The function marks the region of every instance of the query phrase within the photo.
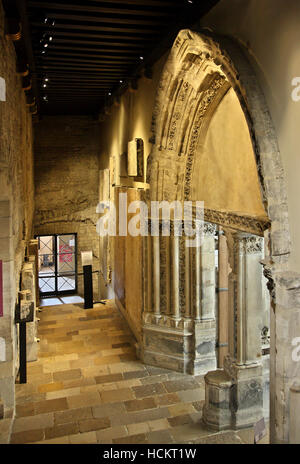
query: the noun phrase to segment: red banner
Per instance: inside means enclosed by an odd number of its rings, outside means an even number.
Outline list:
[[[66,244],[61,244],[59,247],[59,262],[62,263],[71,263],[73,258],[72,249],[71,247]]]
[[[0,259],[0,317],[3,317],[3,269],[2,262]]]

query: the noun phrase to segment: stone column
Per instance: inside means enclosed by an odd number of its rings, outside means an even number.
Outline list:
[[[218,249],[218,367],[223,367],[223,362],[224,358],[228,353],[228,275],[229,271],[228,258],[227,241],[223,231],[220,228],[219,232]]]
[[[190,320],[191,314],[191,271],[190,252],[190,248],[186,246],[185,249],[185,317]],[[189,240],[189,237],[185,237],[185,241]]]
[[[160,315],[160,237],[158,236],[154,236],[153,238],[152,236],[153,244],[153,279],[154,301],[154,312],[157,317],[161,316]]]
[[[224,361],[224,372],[222,382],[228,391],[228,386],[224,379],[231,380],[231,393],[229,399],[222,407],[229,408],[231,414],[227,416],[220,412],[220,405],[213,404],[210,400],[210,390],[215,389],[216,382],[221,391],[223,387],[218,382],[220,374],[216,372],[212,372],[206,375],[205,379],[208,398],[203,413],[204,421],[217,429],[250,427],[257,421],[263,417],[263,386],[261,352],[261,323],[263,308],[262,288],[261,284],[262,274],[262,267],[260,263],[263,256],[263,239],[254,235],[241,233],[232,233],[234,254],[233,271],[235,282],[232,301],[234,306],[233,310],[234,338],[233,349]]]
[[[179,291],[180,287],[179,268],[179,236],[172,235],[171,239],[172,243],[172,316],[176,319],[180,319],[180,308]]]
[[[146,238],[146,243],[147,263],[147,303],[146,308],[147,306],[147,311],[150,312],[152,311],[152,238],[149,234]]]
[[[215,266],[215,241],[216,225],[206,222],[204,225],[203,236],[200,250],[195,249],[195,260],[196,266],[200,264],[200,268],[196,269],[196,299],[197,297],[197,281],[200,281],[200,304],[196,310],[196,314],[200,316],[200,320],[195,319],[195,333],[194,337],[195,345],[194,374],[204,374],[211,370],[216,369],[216,322],[215,313],[216,295]]]
[[[263,258],[263,239],[253,235],[239,233],[235,235],[236,268],[237,280],[237,290],[235,306],[236,306],[237,328],[236,360],[238,365],[249,364],[260,362],[262,353],[261,346],[261,336],[262,316],[264,309],[262,287],[262,266],[260,262]]]

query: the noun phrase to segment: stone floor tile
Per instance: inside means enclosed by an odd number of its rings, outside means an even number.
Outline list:
[[[17,404],[16,407],[16,417],[22,417],[31,416],[35,414],[35,412],[34,403],[26,403],[24,404]]]
[[[182,378],[182,379],[175,380],[171,380],[163,383],[163,384],[167,391],[168,392],[172,393],[173,392],[178,392],[182,390],[187,390],[198,389],[199,387],[198,383],[193,379],[186,378]]]
[[[73,444],[96,444],[97,442],[97,436],[95,431],[90,432],[82,433],[78,434],[69,436],[70,443]]]
[[[125,406],[123,402],[115,402],[117,403],[106,404],[102,404],[99,406],[93,407],[92,410],[93,417],[97,418],[104,417],[109,417],[117,415],[118,416],[123,415],[126,411]]]
[[[58,363],[48,363],[50,364],[45,363],[44,368],[44,373],[48,373],[63,372],[68,371],[66,370],[70,369],[70,361],[62,361]],[[56,377],[55,380],[61,380],[61,379]]]
[[[100,396],[101,395],[97,392],[89,392],[91,393],[86,393],[69,397],[67,400],[68,407],[71,409],[79,408],[83,407],[94,406],[101,403],[102,402]]]
[[[123,376],[122,373],[117,373],[115,374],[110,374],[102,376],[97,376],[96,375],[95,380],[97,384],[102,384],[114,382],[121,381],[123,380]]]
[[[237,436],[235,432],[227,431],[229,432],[224,432],[216,434],[203,438],[198,439],[193,441],[194,444],[210,444],[214,445],[219,444],[242,444],[242,443],[241,437]]]
[[[180,415],[173,417],[171,417],[167,419],[171,426],[172,427],[174,427],[188,424],[193,422],[193,420],[190,416],[189,414],[182,414],[184,415]]]
[[[133,424],[129,424],[126,426],[128,431],[128,435],[132,435],[137,434],[146,433],[150,431],[149,424],[145,422],[141,423]]]
[[[38,387],[38,391],[41,393],[53,392],[54,391],[61,390],[63,387],[63,383],[61,382],[54,382],[52,383],[39,385]]]
[[[171,427],[167,419],[159,419],[148,422],[148,423],[150,431],[156,431],[163,430],[167,429]]]
[[[146,385],[156,383],[161,383],[167,381],[168,381],[168,375],[166,374],[163,374],[159,375],[149,375],[144,377],[140,380],[142,385]]]
[[[191,403],[180,403],[169,406],[168,408],[172,417],[187,414],[193,413],[196,411]]]
[[[128,435],[128,432],[125,426],[121,426],[117,427],[113,427],[103,430],[97,431],[97,437],[98,443],[107,443],[112,442],[113,439],[116,439],[124,437]]]
[[[186,391],[178,391],[178,395],[181,400],[181,401],[186,402],[201,401],[205,400],[205,390],[200,388],[197,388],[192,390],[190,389]]]
[[[124,380],[120,382],[116,382],[116,385],[118,389],[127,388],[131,388],[135,386],[140,386],[141,384],[141,383],[140,379],[132,379],[130,380]]]
[[[140,433],[142,434],[139,434],[118,438],[112,440],[114,444],[141,444],[148,443],[146,436],[144,433]]]
[[[47,393],[46,394],[46,398],[47,400],[60,398],[64,397],[68,398],[67,397],[78,395],[81,393],[81,387],[78,387],[74,388],[64,389]]]
[[[201,438],[209,436],[214,434],[215,432],[207,428],[202,424],[196,424],[192,422],[187,424],[170,428],[170,432],[173,438],[175,443],[193,442],[193,440],[197,440]]]
[[[38,430],[33,430],[14,433],[12,434],[10,443],[13,444],[21,444],[37,442],[38,441],[43,440],[44,436],[44,430],[42,429],[36,429]]]
[[[59,425],[72,422],[78,422],[85,419],[90,419],[93,417],[92,412],[92,408],[90,407],[85,407],[83,408],[75,409],[71,409],[59,412],[55,412],[54,415],[54,421],[55,425]]]
[[[16,418],[13,425],[13,433],[16,433],[31,430],[45,429],[46,427],[50,427],[54,425],[54,413],[47,413],[45,414],[33,415],[31,416]]]
[[[58,398],[60,399],[46,400],[35,403],[34,406],[35,414],[40,414],[50,412],[59,411],[63,410],[68,409],[68,405],[67,400],[66,398]]]
[[[120,361],[120,357],[118,356],[102,356],[98,358],[95,358],[94,361],[94,365],[98,366],[99,365],[110,365],[113,363],[119,363]]]
[[[95,378],[93,377],[82,377],[79,379],[68,380],[63,382],[64,388],[64,389],[80,387],[94,385],[96,384]]]
[[[46,398],[46,393],[34,393],[32,394],[23,396],[19,396],[17,401],[18,405],[24,405],[36,402],[45,400]]]
[[[46,445],[53,444],[59,445],[62,444],[70,444],[69,436],[64,436],[62,437],[58,437],[53,439],[45,440],[33,443],[36,444],[48,444]]]
[[[157,407],[155,402],[153,398],[152,397],[148,397],[140,400],[137,400],[125,401],[125,407],[128,412],[131,412],[143,410],[152,409]]]
[[[145,377],[149,377],[149,374],[147,370],[137,370],[139,371],[134,371],[124,372],[124,374],[123,375],[125,380],[136,379],[140,379]]]
[[[155,400],[158,405],[162,406],[166,406],[178,403],[181,401],[176,393],[169,393],[167,394],[166,394],[155,396]]]
[[[81,433],[92,431],[95,431],[103,429],[110,428],[111,424],[110,420],[107,416],[103,418],[97,418],[85,419],[79,422],[79,429]]]
[[[81,377],[82,373],[81,374],[81,369],[68,369],[70,370],[54,372],[53,375],[54,382],[55,381],[63,381],[77,379]]]
[[[100,392],[102,403],[126,401],[127,400],[134,399],[134,395],[131,389],[127,388],[123,389],[120,389],[108,391],[104,391]],[[139,387],[135,387],[133,388],[137,388]]]
[[[162,430],[158,431],[154,431],[147,434],[146,435],[147,442],[150,444],[169,444],[174,443],[174,441],[172,435],[171,435],[169,430]]]
[[[79,432],[79,427],[78,423],[74,422],[75,423],[70,423],[58,425],[53,426],[45,429],[45,439],[49,439],[56,438],[60,436],[64,436],[76,434]]]
[[[164,385],[159,383],[145,385],[134,387],[131,389],[134,391],[136,398],[141,398],[166,393],[166,391]]]

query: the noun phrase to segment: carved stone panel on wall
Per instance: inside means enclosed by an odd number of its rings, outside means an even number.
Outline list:
[[[134,177],[136,181],[144,181],[144,146],[142,138],[136,138],[128,143],[128,167],[127,165],[128,176]]]
[[[100,269],[105,280],[108,284],[110,282],[111,274],[110,251],[111,250],[109,236],[105,236],[100,238]],[[105,201],[109,201],[111,197],[111,193],[110,192],[111,188],[110,183],[110,169],[100,170],[99,177],[99,202]]]

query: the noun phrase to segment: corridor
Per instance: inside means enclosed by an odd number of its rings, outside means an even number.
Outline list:
[[[17,405],[11,443],[78,444],[98,443],[107,444],[143,443],[154,444],[189,443],[221,443],[232,444],[253,443],[253,430],[214,432],[207,429],[201,423],[202,409],[204,397],[204,382],[202,376],[189,376],[154,367],[144,365],[136,358],[133,338],[126,323],[112,303],[108,301],[105,306],[98,304],[92,310],[82,310],[82,304],[69,304],[44,307],[40,315],[38,334],[40,338],[38,360],[28,364],[28,383],[23,385],[16,384]]]

